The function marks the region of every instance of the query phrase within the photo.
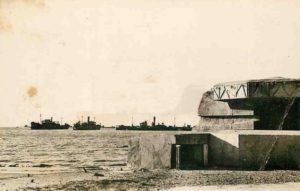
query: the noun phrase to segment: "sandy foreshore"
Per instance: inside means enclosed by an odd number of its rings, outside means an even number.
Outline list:
[[[202,170],[188,171],[166,170],[159,170],[151,171],[144,169],[133,171],[119,171],[111,172],[107,171],[93,172],[56,173],[50,174],[36,174],[32,175],[24,174],[0,174],[1,190],[174,190],[174,191],[189,190],[256,190],[254,191],[263,190],[275,189],[282,188],[279,190],[291,190],[300,189],[300,171],[239,171],[217,170]]]
[[[200,186],[188,187],[190,186],[172,188],[165,191],[229,191],[227,190],[234,191],[266,191],[270,190],[275,191],[299,191],[300,189],[300,183],[285,183],[281,184],[270,184],[250,185],[236,185],[212,186]]]

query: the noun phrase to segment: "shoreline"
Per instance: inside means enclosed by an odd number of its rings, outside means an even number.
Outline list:
[[[189,171],[167,170],[155,170],[151,171],[146,169],[139,169],[141,170],[129,171],[91,171],[87,173],[83,172],[58,173],[48,174],[35,174],[28,176],[25,174],[15,174],[11,173],[7,174],[0,174],[1,188],[4,190],[85,190],[160,190],[179,191],[188,189],[189,190],[203,190],[204,188],[210,190],[241,190],[248,189],[252,190],[259,189],[267,189],[275,187],[285,188],[289,187],[293,188],[300,185],[300,171],[239,171],[217,170],[201,170]],[[98,172],[98,176],[94,175]]]

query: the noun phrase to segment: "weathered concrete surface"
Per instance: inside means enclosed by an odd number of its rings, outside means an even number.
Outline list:
[[[171,168],[172,158],[173,157],[175,157],[174,152],[172,156],[172,144],[185,145],[199,145],[208,144],[209,134],[203,133],[201,134],[191,134],[169,135],[164,134],[160,135],[146,135],[138,137],[132,138],[129,142],[128,164],[134,169],[141,168],[154,169],[158,169]],[[173,158],[174,162],[175,158]]]
[[[298,132],[288,133],[285,131],[278,134],[279,133],[267,134],[264,133],[260,134],[243,134],[239,135],[239,142],[240,164],[241,168],[258,170],[262,165],[266,164],[266,169],[299,169],[300,163],[300,135]],[[268,152],[271,155],[268,158]]]
[[[223,132],[225,131],[218,133],[212,133],[209,138],[209,148],[208,152],[209,154],[208,163],[210,167],[238,167],[239,165],[239,153],[238,142],[239,140],[238,133],[234,132]]]
[[[171,145],[175,143],[175,135],[149,135],[147,136],[142,136],[131,139],[129,143],[129,147],[128,160],[129,165],[133,168],[161,169],[171,168]]]
[[[248,118],[244,117],[236,118],[234,116],[230,118],[218,117],[200,117],[199,125],[194,129],[197,131],[209,131],[228,130],[253,130],[254,128],[254,124],[257,119],[252,118]]]
[[[300,79],[275,78],[270,79],[251,80],[240,82],[235,82],[221,83],[214,86],[211,91],[204,93],[198,109],[198,114],[200,117],[199,125],[195,130],[199,131],[218,130],[249,130],[253,129],[262,130],[300,130]]]
[[[132,167],[130,168],[139,168],[139,167],[141,164],[141,155],[140,151],[141,151],[140,137],[134,137],[129,140],[129,144],[127,160],[128,164]]]
[[[209,140],[209,139],[210,134],[208,133],[199,133],[197,134],[187,134],[175,135],[176,139],[176,144],[182,145],[183,144],[195,144],[193,145],[198,144],[196,145],[203,144],[208,144]]]
[[[243,130],[247,129],[249,130],[254,129],[254,122],[258,120],[253,116],[253,111],[242,103],[238,105],[230,104],[226,102],[218,101],[213,100],[213,92],[210,91],[203,94],[198,110],[198,114],[200,117],[199,125],[194,129],[197,131],[209,131],[222,130],[243,129]]]
[[[204,145],[208,145],[209,138],[210,134],[208,133],[203,133],[199,134],[190,134],[176,135],[176,146],[179,145],[181,146],[181,160],[180,169],[201,169],[207,166],[207,161],[206,159],[208,154],[208,150],[204,150]]]
[[[243,102],[239,103],[236,107],[236,105],[221,101],[217,101],[213,99],[213,92],[210,91],[203,93],[202,98],[200,104],[198,108],[198,115],[201,116],[246,116],[253,115],[253,110],[250,109],[252,108],[248,108],[247,105],[243,105]]]
[[[224,130],[218,132],[169,135],[153,135],[138,137],[130,140],[128,162],[132,168],[163,169],[175,167],[174,162],[176,156],[173,150],[175,145],[181,145],[182,149],[181,162],[186,166],[194,166],[202,168],[200,163],[204,163],[203,146],[208,145],[207,153],[208,157],[207,163],[208,167],[227,168],[235,168],[259,170],[262,164],[266,163],[266,169],[299,169],[300,163],[300,131],[294,131],[246,130],[232,131]],[[191,163],[197,163],[197,165],[189,164]],[[269,152],[272,147],[273,144],[274,148]],[[266,157],[270,153],[270,158]]]
[[[229,106],[228,103],[219,101],[214,101],[212,95],[213,97],[213,92],[210,91],[203,93],[202,98],[200,104],[198,108],[198,115],[201,116],[214,116],[231,115],[232,113],[232,111]]]
[[[254,107],[255,107],[254,111],[255,115],[259,117],[259,121],[255,124],[255,129],[260,130],[300,130],[300,119],[299,115],[300,107],[300,102],[299,98],[295,98],[294,100],[292,99],[270,99],[266,100],[262,99],[256,99],[253,103]]]
[[[238,149],[238,135],[235,131],[231,133],[217,133],[213,134],[207,133],[183,134],[171,135],[153,135],[137,137],[130,140],[129,146],[128,163],[134,168],[161,169],[174,167],[175,169],[175,164],[172,164],[172,159],[174,163],[175,161],[176,154],[174,152],[172,156],[172,144],[183,145],[183,152],[189,152],[188,150],[184,150],[188,145],[192,145],[196,146],[197,150],[190,150],[190,152],[190,154],[182,156],[192,156],[196,157],[191,153],[193,153],[198,156],[196,151],[203,151],[204,144],[209,146],[207,151],[208,157],[207,165],[213,167],[223,167],[227,166],[230,167],[234,167],[239,164]],[[191,159],[183,158],[182,161],[188,161]],[[199,156],[204,157],[203,153],[201,153]],[[204,161],[204,158],[198,160],[200,161]],[[204,169],[204,163],[203,166]]]

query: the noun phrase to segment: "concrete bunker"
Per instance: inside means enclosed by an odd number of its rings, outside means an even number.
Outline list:
[[[200,120],[199,126],[195,129],[197,132],[190,134],[182,134],[151,136],[142,137],[130,142],[128,162],[134,168],[173,168],[186,170],[191,169],[216,168],[261,170],[276,169],[300,169],[300,131],[295,131],[300,129],[300,80],[281,78],[271,78],[273,79],[251,80],[240,82],[233,82],[217,84],[209,91],[204,93],[198,109]]]
[[[211,133],[201,133],[178,135],[147,135],[130,140],[128,162],[132,168],[163,169],[198,170],[201,169],[239,169],[260,170],[283,169],[300,169],[300,131],[275,131],[271,132],[267,130],[258,131],[252,130],[245,130],[241,131],[223,131]]]
[[[208,155],[208,138],[209,134],[205,134],[197,135],[188,134],[186,135],[175,135],[176,144],[172,144],[171,155],[171,168],[181,169],[185,170],[194,169],[202,169],[207,167]]]
[[[130,140],[128,162],[132,168],[147,168],[151,169],[160,168],[173,169],[190,170],[203,169],[219,167],[225,167],[236,168],[239,161],[238,149],[236,144],[238,136],[236,134],[232,135],[227,133],[225,135],[216,133],[213,134],[209,133],[194,133],[190,134],[164,135],[145,135],[138,138],[134,138]],[[235,140],[232,142],[232,137]]]
[[[171,168],[174,169],[181,169],[185,170],[196,169],[202,169],[206,166],[204,158],[208,156],[204,152],[205,148],[207,148],[207,145],[193,144],[177,145],[173,144],[172,146],[171,161]]]
[[[300,130],[300,80],[296,79],[280,78],[271,78],[273,79],[250,80],[246,81],[222,83],[215,85],[211,90],[204,93],[198,109],[198,114],[200,117],[199,125],[197,129],[201,131],[206,130],[222,130],[227,129],[246,130]]]
[[[176,141],[176,146],[174,143],[172,151],[176,151],[172,154],[172,161],[175,161],[175,165],[171,166],[171,168],[173,168],[185,170],[198,169],[202,169],[207,167],[208,155],[208,148],[209,134],[187,134],[183,135],[175,135]]]
[[[277,132],[262,131],[253,133],[244,133],[239,135],[239,142],[240,164],[241,168],[246,169],[261,170],[286,169],[295,169],[300,170],[300,131],[275,131]]]

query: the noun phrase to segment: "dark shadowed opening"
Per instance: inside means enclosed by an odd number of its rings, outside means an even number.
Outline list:
[[[201,144],[185,144],[181,145],[181,152],[180,154],[181,158],[180,165],[180,169],[185,170],[192,170],[201,169],[204,167],[203,154],[203,145]],[[176,145],[172,145],[171,167],[172,168],[176,168]]]

